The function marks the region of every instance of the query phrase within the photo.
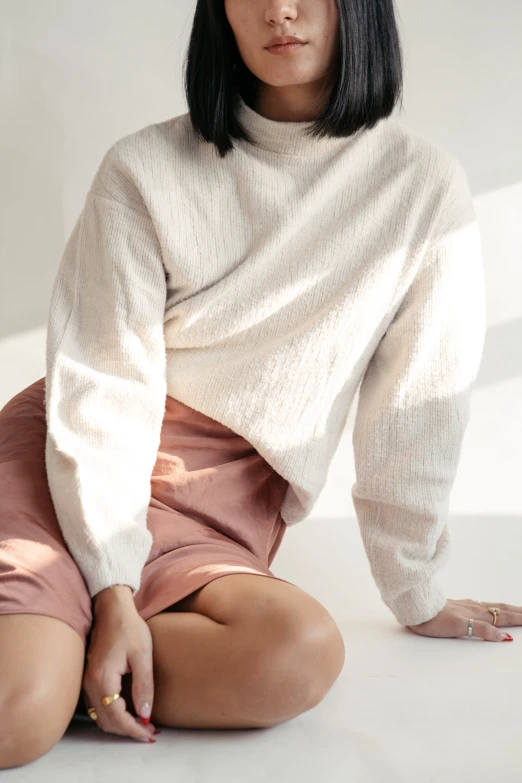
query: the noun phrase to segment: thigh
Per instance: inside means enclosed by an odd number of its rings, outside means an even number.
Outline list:
[[[332,630],[334,634],[340,635],[338,628],[329,612],[318,600],[295,585],[275,578],[254,574],[237,573],[219,577],[195,591],[172,606],[169,611],[194,612],[203,614],[220,623],[227,624],[252,620],[259,621],[260,617],[300,620],[309,625],[321,624]]]
[[[0,737],[9,741],[6,747],[0,739],[0,768],[11,761],[25,763],[41,756],[57,743],[65,732],[71,720],[81,692],[85,655],[83,640],[75,630],[61,620],[43,615],[23,614],[0,615]],[[2,758],[7,752],[10,759]]]
[[[224,575],[203,586],[172,606],[171,611],[199,613],[218,623],[227,626],[238,634],[237,639],[255,639],[257,646],[266,657],[268,672],[275,666],[279,670],[281,660],[294,660],[299,681],[314,682],[314,692],[326,692],[338,676],[344,665],[346,652],[342,633],[327,609],[317,600],[294,584],[276,578],[253,574],[236,573]]]

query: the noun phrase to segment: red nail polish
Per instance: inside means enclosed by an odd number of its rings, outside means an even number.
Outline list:
[[[161,733],[161,730],[157,730],[157,729],[152,733],[157,734]]]
[[[156,742],[156,740],[151,737],[149,738],[149,742]]]
[[[144,718],[140,716],[141,722],[142,720],[143,725],[148,725],[150,722],[150,717],[148,718]]]
[[[502,640],[505,641],[512,641],[514,640],[512,636],[509,634],[505,634],[506,638]]]

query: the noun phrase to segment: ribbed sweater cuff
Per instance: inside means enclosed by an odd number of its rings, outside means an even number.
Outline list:
[[[386,602],[400,624],[411,626],[425,622],[433,618],[443,609],[447,602],[447,598],[435,578],[428,582],[424,582],[420,584],[399,596],[396,600]]]
[[[83,574],[84,580],[91,598],[92,598],[104,589],[116,585],[126,585],[131,588],[133,597],[140,588],[141,580],[141,569],[136,562],[131,563],[127,562],[122,564],[119,568],[113,565],[110,567],[106,564],[100,564],[92,565],[88,574]]]

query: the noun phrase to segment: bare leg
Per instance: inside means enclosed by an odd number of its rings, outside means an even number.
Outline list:
[[[44,755],[62,738],[70,722],[81,688],[85,658],[83,642],[77,632],[60,620],[42,615],[22,614],[0,615],[0,770],[25,764]]]
[[[312,708],[323,698],[339,675],[344,663],[344,646],[339,629],[321,604],[298,588],[273,579],[248,575],[231,575],[217,579],[205,586],[182,612],[162,612],[147,620],[153,637],[155,694],[152,716],[153,722],[174,727],[201,728],[228,728],[269,727],[288,720]],[[124,694],[128,707],[131,702],[131,674],[126,679]],[[213,618],[201,613],[185,610],[197,605],[200,610],[215,614]]]

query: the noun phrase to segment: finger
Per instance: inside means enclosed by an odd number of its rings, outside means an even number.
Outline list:
[[[135,710],[138,716],[142,718],[146,721],[150,721],[154,696],[153,658],[152,647],[148,648],[142,648],[135,652],[129,655],[129,661],[132,671],[132,697]]]
[[[83,697],[86,710],[93,705],[93,700],[89,698],[85,689],[83,689]],[[148,729],[149,733],[148,736],[157,733],[162,733],[156,730],[152,723]],[[101,702],[96,712],[97,716],[99,715],[104,708]],[[132,716],[134,721],[141,727],[143,725],[139,719]],[[103,730],[97,717],[96,723],[101,730]],[[122,698],[121,696],[118,698]]]
[[[139,740],[144,740],[148,741],[154,730],[154,726],[143,726],[140,721],[132,716],[126,708],[126,701],[121,695],[117,700],[106,706],[101,705],[97,710],[98,718],[100,718],[100,710],[102,713],[102,721],[98,720],[102,729],[108,732],[130,737]],[[103,723],[107,725],[105,730]]]
[[[481,604],[492,608],[496,607],[502,610],[513,613],[518,614],[522,614],[522,606],[511,605],[504,603],[488,603],[484,602]]]
[[[513,627],[522,625],[522,613],[518,614],[514,612],[505,610],[501,610],[498,614],[495,626],[498,627]],[[487,617],[490,618],[489,622],[494,623],[494,615],[487,610]]]
[[[518,613],[503,608],[497,604],[480,604],[480,611],[481,619],[492,624],[496,627],[513,627],[522,625],[522,612]],[[496,623],[494,612],[490,612],[488,607],[500,609],[496,617]],[[477,604],[474,609],[477,613]]]
[[[488,602],[484,601],[480,602],[475,601],[471,601],[471,603],[478,604],[483,607],[499,608],[499,609],[512,612],[518,613],[522,613],[522,606],[512,605],[500,602]]]
[[[95,682],[86,690],[92,700],[91,704],[95,706],[97,717],[97,724],[103,731],[137,739],[148,739],[155,728],[143,726],[127,711],[125,698],[121,694],[121,675],[116,672],[104,672],[99,682]],[[120,693],[118,698],[108,705],[103,705],[100,700],[105,696],[112,695]]]
[[[479,620],[474,620],[473,625],[473,637],[481,638],[487,641],[503,641],[509,635],[499,630],[494,626],[487,622]],[[465,618],[465,628],[463,636],[468,636],[468,620]]]

